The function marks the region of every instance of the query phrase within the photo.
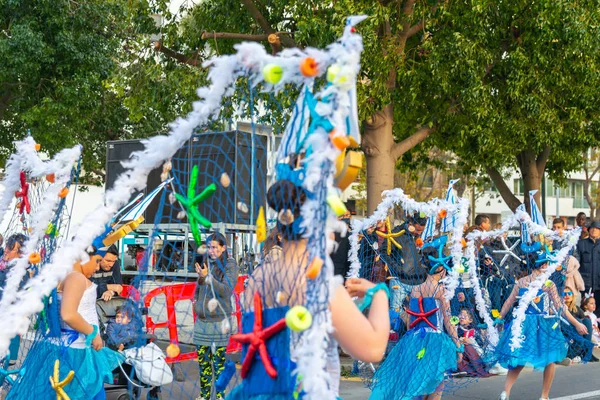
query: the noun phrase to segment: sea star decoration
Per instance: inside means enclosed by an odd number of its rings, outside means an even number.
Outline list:
[[[21,171],[20,174],[21,190],[15,193],[16,198],[21,198],[19,210],[22,215],[25,210],[29,214],[31,210],[28,194],[29,189],[29,185],[26,181],[26,176],[24,171]]]
[[[68,396],[64,390],[64,387],[69,384],[72,380],[75,374],[73,370],[69,371],[66,378],[61,381],[59,377],[59,372],[60,362],[57,358],[54,365],[54,374],[49,378],[52,387],[55,391],[57,400],[70,400],[69,396]]]
[[[1,368],[0,369],[0,385],[3,385],[5,380],[9,382],[10,385],[14,385],[16,381],[16,379],[11,377],[11,375],[18,375],[19,377],[23,376],[25,372],[25,368],[23,367],[21,368],[12,370]],[[5,366],[9,363],[8,362],[7,360]],[[6,357],[10,358],[10,354]]]
[[[212,195],[216,191],[217,187],[213,182],[198,195],[196,195],[196,187],[198,175],[198,166],[195,165],[192,169],[191,174],[190,181],[187,192],[187,198],[177,193],[174,194],[176,198],[185,209],[188,217],[191,229],[196,245],[200,247],[201,237],[198,225],[199,224],[206,228],[210,228],[213,224],[198,211],[198,205]]]
[[[257,291],[254,295],[254,316],[255,318],[253,331],[249,333],[234,334],[230,338],[238,343],[249,344],[247,352],[242,364],[241,375],[243,379],[247,376],[257,351],[258,351],[263,364],[268,375],[274,380],[277,376],[277,372],[271,361],[267,350],[265,341],[284,329],[286,325],[285,317],[281,319],[274,324],[266,328],[263,328],[262,313],[263,304],[260,296]]]
[[[501,268],[510,256],[514,257],[517,261],[521,262],[521,258],[516,254],[515,255],[514,250],[518,247],[520,243],[520,239],[517,239],[513,245],[509,248],[506,243],[504,237],[500,237],[500,239],[503,249],[501,250],[493,250],[494,255],[495,254],[505,254],[500,263]]]
[[[432,274],[439,266],[443,266],[447,271],[451,271],[453,269],[448,265],[448,261],[452,258],[451,254],[450,256],[444,256],[443,251],[446,241],[441,241],[438,247],[438,257],[428,256],[429,260],[435,263],[433,265],[430,270]]]
[[[402,249],[402,246],[394,239],[404,234],[406,230],[402,230],[398,232],[393,233],[391,228],[391,224],[389,216],[385,220],[386,229],[386,233],[381,232],[376,230],[377,235],[387,240],[387,255],[391,255],[392,245],[393,243],[398,249]]]
[[[439,308],[435,308],[429,311],[425,312],[423,304],[423,297],[421,296],[418,300],[419,308],[420,312],[415,312],[408,309],[405,311],[410,315],[417,318],[409,325],[411,329],[415,327],[420,321],[423,321],[436,331],[437,327],[432,324],[428,317],[437,312]]]
[[[308,132],[311,133],[315,132],[318,127],[322,127],[327,133],[331,132],[335,128],[331,122],[328,118],[323,116],[317,112],[317,106],[319,102],[310,91],[307,90],[305,100],[307,104],[310,114],[311,120],[309,127]],[[321,102],[327,102],[325,99]]]

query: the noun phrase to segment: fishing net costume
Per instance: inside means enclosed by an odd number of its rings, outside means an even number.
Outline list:
[[[459,268],[452,267],[460,264],[463,256],[462,233],[468,214],[468,201],[452,196],[452,182],[446,200],[435,199],[425,203],[419,203],[406,196],[401,189],[386,192],[384,199],[374,214],[365,220],[354,222],[350,239],[351,247],[352,273],[387,282],[391,292],[390,316],[392,332],[385,359],[377,365],[360,363],[361,374],[372,390],[371,398],[412,398],[435,392],[441,382],[456,368],[457,353],[462,351],[454,322],[451,318],[450,307],[451,292],[459,285]],[[408,217],[399,227],[393,227],[391,215],[398,206]],[[467,382],[463,380],[453,384],[455,390]],[[370,249],[372,257],[365,257],[366,249]],[[378,267],[380,272],[372,273]]]
[[[79,146],[61,151],[52,159],[43,161],[38,154],[39,147],[30,135],[15,144],[16,151],[10,157],[5,168],[5,175],[2,184],[4,191],[0,196],[0,219],[6,222],[4,230],[6,249],[0,262],[1,269],[2,289],[0,303],[5,311],[10,309],[16,314],[20,311],[12,308],[18,293],[26,289],[29,280],[37,276],[61,242],[69,234],[70,218],[67,208],[68,192],[77,182],[79,171],[81,150]],[[3,340],[10,340],[9,352],[2,361],[1,372],[2,385],[9,387],[25,373],[22,367],[23,360],[36,340],[36,334],[48,329],[47,313],[43,312],[37,316],[26,316],[22,321],[24,327],[30,329],[25,336],[4,336]],[[14,366],[9,366],[9,360],[15,362]],[[43,301],[47,305],[48,297]]]
[[[345,211],[337,192],[349,182],[359,163],[350,161],[345,147],[359,145],[355,85],[363,42],[353,28],[363,17],[350,18],[342,38],[327,49],[286,50],[275,56],[268,55],[260,45],[251,43],[240,44],[235,55],[218,57],[209,61],[211,86],[199,89],[200,99],[191,114],[173,123],[171,134],[144,140],[144,147],[123,164],[124,171],[105,195],[105,204],[90,214],[75,233],[72,241],[65,241],[23,289],[18,291],[8,307],[0,311],[10,325],[0,333],[0,350],[7,350],[9,337],[28,331],[23,321],[44,309],[44,299],[69,272],[76,261],[84,259],[87,247],[96,240],[147,236],[143,257],[137,248],[135,258],[136,276],[122,297],[138,311],[148,313],[143,331],[168,342],[157,357],[174,364],[174,378],[162,387],[163,396],[175,398],[220,398],[249,390],[257,397],[335,398],[339,377],[336,346],[329,336],[331,328],[328,306],[333,280],[327,232],[338,221],[334,218]],[[267,223],[278,226],[285,239],[302,237],[307,244],[287,254],[281,249],[280,257],[296,257],[287,272],[282,268],[269,275],[250,277],[245,291],[238,261],[239,247],[266,240]],[[282,139],[263,142],[256,131],[265,116],[255,110],[282,93],[299,93],[292,110],[281,110],[290,119]],[[235,112],[251,120],[247,134],[213,131],[229,116],[218,114],[231,108],[232,96],[244,104]],[[260,323],[265,330],[274,325],[278,328],[257,350],[246,339]],[[223,152],[226,142],[252,147],[252,156],[242,160]],[[276,234],[268,237],[275,242],[257,268],[266,271],[278,261]],[[147,195],[136,196],[146,185],[148,176],[158,168],[162,184]],[[271,200],[244,195],[277,179]],[[49,383],[29,390],[38,398],[57,395]],[[249,228],[244,231],[220,221],[235,213]],[[158,209],[152,221],[142,221],[143,209],[151,204]],[[243,380],[232,362],[237,349],[241,350]],[[61,362],[57,376],[62,380],[70,373]],[[291,184],[296,194],[290,198],[282,188]],[[128,388],[132,396],[148,389],[146,384],[138,390]],[[42,347],[46,338],[39,334],[34,341]],[[268,154],[264,165],[259,165],[262,151]],[[256,169],[267,169],[267,174],[247,173]],[[67,395],[71,392],[67,381],[62,387]],[[277,141],[282,142],[277,152],[271,151]],[[143,347],[147,343],[142,339],[133,346]],[[80,397],[74,389],[72,398]],[[166,283],[167,278],[180,282]]]

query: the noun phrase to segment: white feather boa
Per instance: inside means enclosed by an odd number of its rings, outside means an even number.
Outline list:
[[[518,210],[505,221],[500,229],[486,232],[482,231],[475,231],[467,235],[467,257],[473,284],[478,284],[475,291],[477,307],[481,314],[490,328],[490,343],[497,344],[497,332],[493,325],[479,287],[479,280],[476,274],[477,269],[474,241],[487,240],[500,237],[506,233],[513,227],[518,227],[522,223],[526,224],[530,233],[535,236],[542,235],[548,239],[560,241],[567,244],[557,253],[554,262],[550,262],[544,272],[534,281],[530,284],[526,292],[519,301],[517,307],[513,309],[513,321],[511,329],[511,347],[513,351],[522,346],[522,339],[521,332],[526,310],[537,294],[558,266],[562,264],[571,250],[575,246],[580,235],[580,229],[565,231],[564,237],[560,237],[552,230],[544,226],[534,223],[526,212]]]

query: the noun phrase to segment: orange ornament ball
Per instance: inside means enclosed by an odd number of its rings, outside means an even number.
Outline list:
[[[180,352],[180,348],[177,344],[173,343],[172,343],[167,346],[166,351],[167,356],[171,358],[175,358],[178,357],[181,351]]]
[[[315,59],[311,57],[306,57],[301,61],[299,66],[300,70],[301,73],[306,77],[313,77],[317,75],[318,73],[318,65]]]

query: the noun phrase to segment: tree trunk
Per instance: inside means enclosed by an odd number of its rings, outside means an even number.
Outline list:
[[[489,175],[499,192],[499,193],[509,208],[514,212],[518,206],[522,204],[520,200],[514,195],[504,180],[501,174],[496,169],[492,167],[485,168]]]
[[[530,198],[529,191],[533,190],[537,190],[537,192],[534,196],[536,203],[541,210],[540,204],[541,194],[541,181],[543,176],[543,172],[545,168],[545,161],[543,167],[541,169],[538,161],[541,156],[537,156],[534,152],[527,150],[520,153],[517,157],[517,159],[524,185],[524,202],[528,213],[531,215]]]
[[[362,138],[362,148],[365,155],[367,167],[367,214],[371,215],[381,201],[383,191],[392,189],[394,186],[395,162],[396,160],[392,154],[392,149],[394,145],[394,138],[392,130],[393,124],[393,107],[391,103],[381,111],[379,111],[370,119],[364,123],[364,128]]]

